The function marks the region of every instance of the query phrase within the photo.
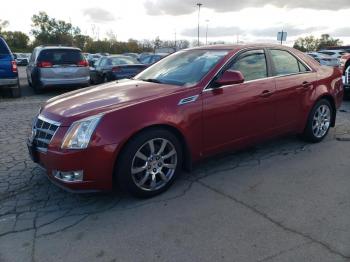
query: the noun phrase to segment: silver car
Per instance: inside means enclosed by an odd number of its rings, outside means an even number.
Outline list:
[[[30,58],[27,68],[27,77],[29,85],[33,87],[34,91],[39,92],[48,87],[53,86],[76,87],[76,86],[83,87],[88,86],[90,82],[89,63],[83,55],[80,49],[72,47],[54,46],[40,46],[35,48]]]

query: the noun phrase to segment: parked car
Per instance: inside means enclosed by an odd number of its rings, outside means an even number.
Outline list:
[[[146,56],[145,56],[139,60],[143,64],[150,65],[155,63],[167,56],[169,55],[165,53],[155,53],[157,54],[153,54]]]
[[[294,49],[278,45],[224,45],[183,50],[173,54],[146,69],[131,80],[105,84],[85,90],[79,90],[50,99],[42,106],[39,115],[35,118],[31,135],[28,141],[28,148],[33,160],[45,168],[50,179],[60,186],[75,191],[104,191],[112,189],[113,182],[134,195],[141,197],[151,197],[164,191],[170,187],[183,168],[190,169],[192,164],[214,154],[229,150],[238,149],[285,134],[301,134],[309,142],[319,142],[324,139],[331,127],[335,125],[336,113],[342,102],[343,92],[340,68],[322,66],[310,57]]]
[[[18,66],[27,66],[29,61],[29,59],[26,54],[20,53],[16,53],[16,62]]]
[[[99,60],[102,56],[99,54],[88,54],[87,59],[89,63],[90,66],[93,66],[95,62]]]
[[[138,58],[139,62],[140,61],[145,57],[153,54],[155,53],[148,52],[144,52],[140,54]]]
[[[321,50],[317,52],[323,54],[330,56],[334,58],[340,59],[342,55],[346,54],[348,52],[344,50]]]
[[[139,59],[139,54],[135,53],[123,53],[122,55],[131,57],[137,60]]]
[[[29,85],[33,88],[35,92],[40,92],[45,88],[53,86],[60,87],[85,87],[89,85],[90,81],[89,65],[82,53],[80,49],[72,47],[56,46],[40,46],[35,48],[32,54],[26,71]]]
[[[15,58],[10,49],[3,38],[1,36],[0,38],[0,88],[3,89],[5,88],[10,90],[12,98],[13,97],[20,97],[21,93],[20,85],[19,81],[17,65]]]
[[[339,60],[337,58],[331,57],[331,56],[316,52],[308,52],[306,54],[312,57],[322,65],[329,66],[339,66]]]
[[[342,77],[344,89],[345,94],[346,98],[349,98],[350,96],[350,53],[347,53],[343,55],[340,60],[340,67],[343,73],[343,77]]]
[[[132,78],[148,66],[141,64],[135,59],[128,56],[116,55],[113,56],[103,57],[96,62],[93,67],[90,67],[90,75],[91,83],[96,84],[127,78]]]

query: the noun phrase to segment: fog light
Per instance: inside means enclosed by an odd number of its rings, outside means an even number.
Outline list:
[[[53,176],[58,179],[67,182],[71,182],[82,181],[83,179],[83,172],[82,170],[78,171],[63,171],[53,170]]]

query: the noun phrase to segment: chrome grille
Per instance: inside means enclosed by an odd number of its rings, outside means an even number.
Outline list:
[[[55,133],[60,125],[60,123],[47,119],[39,115],[35,121],[34,122],[33,127],[33,131],[32,133],[34,134],[33,139],[33,143],[35,147],[39,150],[44,151],[46,151]]]
[[[346,71],[345,74],[345,84],[344,82],[345,85],[349,85],[350,75],[350,66],[349,66]]]

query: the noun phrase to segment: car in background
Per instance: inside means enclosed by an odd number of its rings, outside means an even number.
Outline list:
[[[15,58],[15,57],[12,53],[5,40],[1,37],[0,38],[0,89],[4,89],[5,88],[10,90],[12,98],[13,97],[20,97],[21,93],[21,90],[19,81],[17,64]]]
[[[97,54],[88,54],[86,58],[88,61],[90,66],[93,66],[94,63],[99,60],[102,56],[103,55]]]
[[[171,186],[183,169],[190,169],[192,163],[202,161],[208,157],[225,151],[242,149],[272,138],[288,134],[301,134],[304,139],[314,143],[322,141],[327,135],[331,127],[335,126],[337,110],[341,105],[343,96],[340,68],[322,66],[312,58],[294,49],[279,45],[244,45],[200,47],[176,52],[146,69],[131,80],[106,84],[52,98],[43,105],[33,124],[32,131],[27,144],[32,159],[46,169],[48,178],[60,186],[75,191],[105,191],[112,190],[114,184],[138,197],[152,197],[165,191]]]
[[[128,78],[132,78],[147,67],[146,65],[142,64],[134,58],[129,56],[117,55],[112,55],[114,56],[102,57],[96,62],[93,67],[90,67],[90,78],[92,84],[97,84],[111,81],[116,80]]]
[[[23,53],[17,53],[15,54],[16,56],[16,61],[18,66],[27,66],[29,62],[29,59],[27,55]]]
[[[164,53],[155,53],[157,54],[153,54],[146,56],[143,57],[143,58],[138,61],[143,64],[150,65],[155,63],[167,56],[170,54]]]
[[[350,97],[350,53],[345,53],[340,59],[340,67],[343,73],[342,79],[343,81],[344,90],[345,94],[345,96],[348,100]]]
[[[131,57],[137,60],[139,60],[140,55],[136,53],[132,53],[128,52],[130,53],[123,53],[122,55]]]
[[[144,53],[140,53],[138,59],[140,61],[145,57],[151,55],[155,53],[149,52],[142,52]]]
[[[79,48],[59,46],[40,46],[35,48],[32,54],[26,70],[29,85],[34,89],[34,91],[39,93],[47,87],[85,87],[89,85],[90,81],[89,65]]]
[[[316,52],[307,52],[306,54],[312,57],[322,65],[329,66],[337,66],[339,65],[339,61],[338,59],[325,54],[320,53]]]
[[[334,58],[340,59],[342,55],[346,54],[348,52],[345,50],[321,50],[317,52],[323,54],[330,56]]]

